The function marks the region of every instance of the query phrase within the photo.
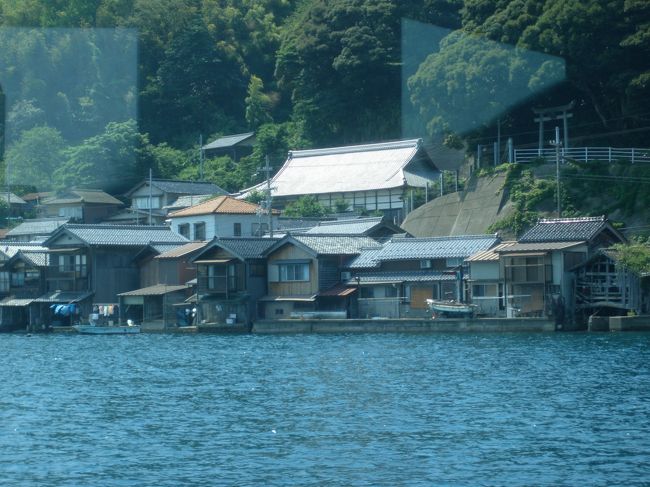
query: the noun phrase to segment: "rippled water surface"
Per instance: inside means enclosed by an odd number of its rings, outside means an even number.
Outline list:
[[[567,485],[650,485],[650,334],[576,334],[200,336],[144,335],[134,336],[0,336],[0,484],[25,486],[136,485],[176,486],[183,485],[384,485],[388,486]]]

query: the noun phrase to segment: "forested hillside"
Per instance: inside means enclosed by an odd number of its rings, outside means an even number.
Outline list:
[[[233,192],[262,180],[257,170],[267,154],[277,169],[290,149],[368,142],[417,136],[464,152],[495,138],[498,122],[503,139],[511,135],[517,144],[534,144],[538,137],[531,108],[576,102],[570,125],[572,144],[650,147],[650,3],[644,0],[415,0],[404,2],[373,0],[89,0],[30,1],[0,0],[0,82],[6,95],[6,157],[8,183],[46,190],[76,185],[121,191],[146,174],[151,167],[157,177],[198,179],[199,137],[205,142],[219,135],[257,131],[254,153],[236,164],[228,156],[206,161],[204,177]]]

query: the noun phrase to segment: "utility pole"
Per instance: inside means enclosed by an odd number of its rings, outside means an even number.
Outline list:
[[[202,140],[202,134],[200,134],[199,138],[199,142],[200,162],[200,181],[204,181],[204,154]]]
[[[149,174],[149,200],[148,204],[149,208],[149,213],[148,218],[149,222],[149,226],[152,226],[152,170],[150,167]]]
[[[550,142],[551,145],[555,147],[556,165],[556,190],[557,212],[557,217],[561,218],[560,188],[560,148],[561,144],[559,132],[560,133],[559,126],[555,126],[555,140]]]
[[[269,163],[269,159],[268,155],[265,155],[265,167],[267,187],[266,209],[268,216],[269,234],[272,239],[273,237],[273,222],[271,204],[272,200],[271,187],[271,181],[270,174],[271,168]]]

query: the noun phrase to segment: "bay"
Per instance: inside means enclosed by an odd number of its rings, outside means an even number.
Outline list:
[[[135,336],[0,335],[0,481],[1,485],[48,486],[108,485],[113,486],[316,485],[456,486],[529,485],[650,485],[650,335],[646,334],[513,334],[216,336],[139,335]]]

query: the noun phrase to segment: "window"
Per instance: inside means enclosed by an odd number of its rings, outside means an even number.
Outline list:
[[[432,261],[429,259],[424,259],[420,260],[420,268],[423,269],[431,269],[432,267]]]
[[[59,272],[74,272],[76,275],[76,277],[87,277],[87,259],[85,254],[82,255],[78,254],[76,255],[58,255],[58,268]]]
[[[309,281],[309,263],[297,263],[295,264],[283,264],[279,265],[279,281]]]
[[[9,291],[10,285],[10,273],[8,272],[0,272],[0,292],[4,292]]]
[[[204,222],[194,223],[194,240],[205,240],[206,238],[206,227]]]
[[[463,264],[464,259],[462,257],[460,258],[447,258],[446,261],[446,267],[450,268],[457,267]]]
[[[25,273],[23,272],[15,272],[11,273],[11,286],[16,287],[23,287],[25,284]]]
[[[149,209],[150,207],[153,209],[157,209],[161,208],[161,200],[159,196],[151,196],[151,205],[149,204],[150,199],[147,195],[142,197],[137,197],[132,200],[132,207],[140,209]]]
[[[261,263],[263,264],[250,264],[249,271],[249,275],[252,277],[266,277],[266,269],[267,271],[266,264]]]
[[[251,228],[251,234],[254,236],[262,236],[266,233],[268,232],[269,228],[267,223],[252,223]]]
[[[81,207],[61,207],[58,211],[58,216],[67,218],[76,219],[83,219],[83,212]]]
[[[241,236],[241,223],[234,223],[233,234],[237,237]]]
[[[178,225],[178,233],[182,236],[188,239],[190,238],[189,232],[190,234],[189,224],[185,223],[187,224],[182,224]]]

